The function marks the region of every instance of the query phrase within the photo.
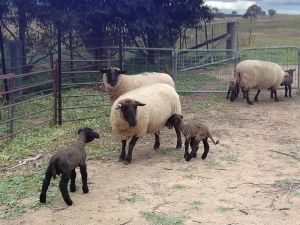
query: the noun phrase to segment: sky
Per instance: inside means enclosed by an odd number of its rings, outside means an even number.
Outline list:
[[[238,12],[238,14],[244,14],[249,6],[255,4],[261,6],[262,10],[268,12],[268,9],[272,9],[276,10],[276,13],[285,14],[300,14],[300,0],[205,0],[206,4],[213,7],[217,7],[221,12],[226,13],[230,13],[234,10]]]

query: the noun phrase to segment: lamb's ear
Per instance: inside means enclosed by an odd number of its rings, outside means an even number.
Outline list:
[[[83,128],[79,128],[81,129],[78,129],[78,134],[80,134],[83,130]]]
[[[118,71],[118,74],[126,74],[128,72],[125,70],[122,70]]]
[[[115,109],[119,109],[123,106],[122,105],[120,102]]]
[[[180,119],[183,119],[183,116],[182,115],[178,115],[182,118]]]
[[[135,101],[137,105],[138,106],[142,106],[147,105],[138,101]]]
[[[102,68],[100,71],[103,73],[107,73],[108,71],[108,69],[106,68]]]

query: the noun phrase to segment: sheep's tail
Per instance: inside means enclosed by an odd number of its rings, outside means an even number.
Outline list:
[[[208,134],[210,135],[208,135],[212,142],[216,145],[219,143],[219,140],[216,139],[216,141],[214,140],[210,133]]]
[[[55,158],[52,163],[52,177],[55,178],[56,178],[56,173],[57,175],[56,170],[57,165],[58,161],[58,158]]]

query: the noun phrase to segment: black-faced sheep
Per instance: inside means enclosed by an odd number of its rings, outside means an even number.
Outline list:
[[[253,103],[249,98],[249,91],[254,88],[258,89],[256,94],[254,98],[254,102],[258,100],[258,96],[261,90],[264,89],[270,90],[275,96],[275,101],[278,101],[277,92],[278,87],[279,87],[283,80],[284,72],[278,64],[271,62],[267,61],[255,60],[244,60],[237,65],[236,68],[235,80],[235,84],[230,96],[230,101],[233,102],[237,96],[237,91],[239,86],[245,89],[245,97],[248,103],[248,104],[252,105]]]
[[[148,133],[155,133],[155,143],[154,148],[158,148],[160,144],[158,133],[164,126],[168,118],[175,113],[181,114],[181,106],[179,97],[174,88],[167,84],[158,83],[139,88],[126,93],[118,98],[114,103],[111,109],[110,121],[113,131],[122,142],[122,150],[118,161],[124,161],[125,164],[130,163],[132,158],[132,151],[138,138],[142,137]],[[182,145],[181,142],[181,135],[179,129],[176,129],[177,139],[177,147]],[[125,149],[127,140],[131,138],[128,149],[127,156]]]
[[[198,149],[199,147],[199,143],[202,141],[204,145],[204,153],[203,153],[201,158],[204,159],[206,158],[209,151],[209,146],[208,141],[207,141],[209,137],[211,140],[215,145],[219,143],[218,139],[215,141],[211,135],[207,127],[203,124],[196,121],[194,121],[187,123],[183,121],[183,117],[182,116],[178,114],[173,114],[167,121],[166,126],[170,129],[174,127],[178,127],[183,135],[185,136],[185,150],[184,157],[188,162],[192,157],[196,159]],[[189,152],[189,146],[190,144],[192,150],[190,154]]]
[[[82,187],[83,193],[88,193],[87,175],[86,164],[86,154],[84,150],[86,143],[93,141],[95,138],[99,138],[99,134],[95,132],[90,128],[82,128],[78,130],[78,136],[77,141],[73,143],[70,147],[64,150],[59,151],[51,157],[48,167],[46,171],[44,180],[43,181],[42,189],[40,195],[40,203],[46,203],[46,193],[52,177],[54,178],[61,173],[61,178],[59,186],[62,196],[67,205],[72,205],[73,203],[69,195],[67,187],[70,179],[71,179],[70,186],[70,191],[74,193],[76,189],[75,182],[76,175],[75,168],[79,166],[81,174],[82,180]]]
[[[175,87],[174,81],[170,75],[165,73],[147,72],[139,74],[131,75],[125,75],[127,71],[114,67],[105,68],[100,71],[103,73],[103,80],[106,92],[108,93],[111,104],[120,96],[130,91],[140,87],[156,83],[163,83],[171,85],[173,87]]]
[[[293,74],[296,69],[288,69],[290,70],[285,70],[286,74],[287,73],[284,77],[283,82],[282,80],[281,86],[285,86],[285,97],[287,97],[288,90],[289,92],[289,97],[291,97],[291,86],[293,82]]]

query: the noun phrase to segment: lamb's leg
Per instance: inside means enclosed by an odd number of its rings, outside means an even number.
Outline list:
[[[271,93],[270,96],[273,100],[273,91],[271,89]]]
[[[289,97],[293,97],[291,95],[291,85],[288,85],[289,91]]]
[[[185,138],[185,149],[184,158],[187,160],[185,161],[189,161],[192,157],[189,153],[189,147],[191,140],[191,138],[187,138],[186,140]],[[192,146],[192,143],[191,144]]]
[[[71,171],[66,171],[68,172],[63,172],[61,176],[61,179],[59,185],[60,190],[63,198],[66,203],[66,204],[70,205],[74,204],[73,203],[69,195],[67,187],[68,187],[68,183],[71,175]]]
[[[261,91],[261,90],[258,89],[256,94],[254,98],[254,101],[257,102],[258,100],[258,96]],[[272,93],[272,92],[271,91],[271,93]]]
[[[253,102],[250,100],[249,95],[249,90],[245,90],[245,97],[247,101],[248,104],[253,105]]]
[[[279,101],[277,95],[277,90],[275,89],[273,90],[275,101],[278,102]]]
[[[74,168],[71,172],[71,176],[70,189],[71,192],[75,192],[76,190],[75,179],[76,181],[76,172]]]
[[[191,154],[192,157],[195,158],[197,157],[197,153],[199,145],[199,141],[198,144],[195,139],[195,137],[192,137],[191,142],[193,142],[193,144],[191,146],[192,149]]]
[[[135,145],[138,139],[138,137],[134,136],[130,139],[132,140],[130,141],[127,155],[125,159],[124,164],[129,164],[131,162],[132,158],[132,152]]]
[[[83,193],[88,193],[89,191],[88,185],[87,182],[87,171],[86,164],[82,164],[84,165],[80,165],[80,171],[82,179],[82,187]]]
[[[48,187],[50,183],[52,175],[52,166],[50,169],[50,165],[46,170],[45,175],[43,182],[42,189],[40,195],[40,202],[42,203],[46,203],[46,193],[48,189]]]
[[[174,127],[175,129],[176,134],[177,138],[177,141],[176,148],[181,148],[182,146],[182,142],[180,129],[178,127]]]
[[[122,148],[121,153],[119,157],[119,160],[118,161],[120,162],[124,160],[125,160],[126,154],[126,140],[122,140]]]
[[[158,133],[155,133],[155,141],[154,148],[155,150],[159,148],[160,144],[160,137],[159,136],[160,132],[156,132]]]
[[[288,85],[285,85],[285,97],[287,97],[288,89]]]
[[[244,87],[241,87],[241,90],[243,94],[243,99],[245,99],[246,98],[245,91]]]
[[[203,153],[201,158],[204,159],[207,157],[209,151],[209,147],[208,140],[207,139],[209,138],[205,138],[203,141],[204,147],[204,153]]]
[[[229,97],[231,89],[229,87],[227,94],[226,99],[229,99]]]

